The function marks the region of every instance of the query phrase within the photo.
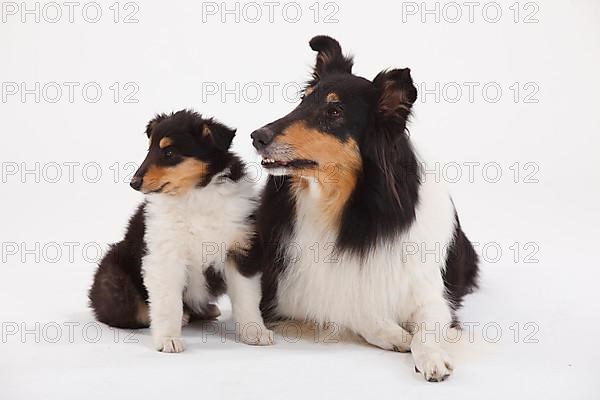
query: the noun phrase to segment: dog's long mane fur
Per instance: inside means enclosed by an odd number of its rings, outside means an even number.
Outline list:
[[[340,250],[352,252],[362,257],[367,256],[369,250],[378,244],[385,244],[388,240],[396,237],[414,222],[415,208],[418,202],[418,190],[420,183],[419,164],[405,131],[405,119],[395,118],[373,128],[375,129],[361,145],[362,163],[362,170],[359,174],[356,186],[344,210],[337,245]]]

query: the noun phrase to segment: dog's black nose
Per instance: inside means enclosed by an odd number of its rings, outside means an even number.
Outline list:
[[[130,182],[130,186],[134,189],[136,190],[140,190],[141,186],[142,186],[143,178],[139,176],[136,176],[134,175],[131,180]]]
[[[264,127],[254,131],[251,135],[253,142],[253,146],[258,150],[265,148],[269,144],[270,144],[273,138],[273,132],[268,128]]]

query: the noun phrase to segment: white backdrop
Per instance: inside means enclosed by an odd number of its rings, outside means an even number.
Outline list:
[[[514,2],[311,1],[307,2],[73,2],[2,2],[0,30],[1,223],[0,316],[0,399],[125,397],[128,393],[152,398],[171,394],[260,398],[436,396],[448,394],[463,398],[500,398],[506,395],[587,398],[600,391],[596,371],[600,309],[598,290],[599,186],[600,3],[593,0]],[[430,385],[412,371],[412,357],[351,343],[317,344],[307,341],[296,343],[279,336],[275,348],[252,348],[208,334],[198,325],[183,330],[189,349],[179,356],[152,352],[147,330],[130,334],[94,323],[85,299],[96,261],[109,242],[120,240],[126,220],[142,197],[127,186],[128,177],[143,158],[147,141],[142,131],[152,114],[190,107],[239,129],[233,146],[247,161],[256,162],[249,135],[254,129],[290,111],[298,103],[294,93],[308,76],[315,57],[307,42],[315,34],[329,34],[340,41],[344,50],[355,55],[355,73],[370,78],[387,67],[410,67],[420,93],[410,131],[418,149],[437,165],[429,174],[448,183],[466,231],[483,257],[481,290],[466,299],[461,320],[478,325],[477,337],[487,345],[468,347],[458,357],[456,373],[444,384]],[[225,299],[223,320],[230,318]]]

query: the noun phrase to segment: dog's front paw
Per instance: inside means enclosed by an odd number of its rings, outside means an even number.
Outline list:
[[[272,345],[275,343],[274,336],[274,332],[270,330],[263,326],[261,327],[255,326],[247,327],[243,327],[240,330],[240,337],[241,341],[247,344],[261,346]]]
[[[166,353],[181,353],[184,349],[184,343],[182,337],[160,337],[155,339],[155,347],[158,351]]]
[[[430,382],[441,382],[450,376],[453,371],[453,365],[447,353],[440,349],[441,350],[434,350],[428,351],[415,358],[415,371],[422,373],[425,379]]]

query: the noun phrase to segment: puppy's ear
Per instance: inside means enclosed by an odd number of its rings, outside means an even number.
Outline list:
[[[202,128],[202,137],[209,137],[213,143],[219,150],[226,151],[228,150],[235,135],[236,129],[229,128],[223,124],[216,121],[212,119],[205,121]]]
[[[156,114],[154,118],[148,122],[145,132],[148,138],[150,138],[152,134],[152,132],[155,126],[160,122],[168,117],[167,115],[163,113],[164,114]]]
[[[417,98],[417,90],[413,83],[409,68],[397,69],[383,71],[378,74],[373,81],[374,85],[378,88],[379,92],[378,110],[381,115],[386,116],[407,118],[410,114],[411,108]]]
[[[312,86],[318,82],[322,77],[329,73],[341,72],[342,73],[352,73],[353,60],[352,57],[343,56],[339,42],[328,36],[314,36],[309,43],[311,49],[317,52],[316,63],[313,72],[313,78],[309,85]]]

